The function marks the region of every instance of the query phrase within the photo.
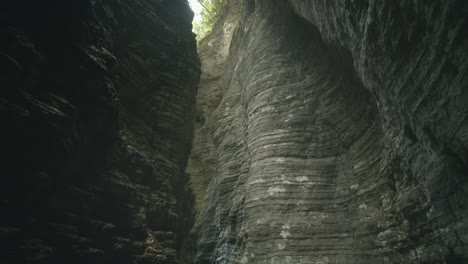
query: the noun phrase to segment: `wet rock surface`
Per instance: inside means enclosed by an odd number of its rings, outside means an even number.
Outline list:
[[[215,162],[204,162],[196,173],[191,173],[192,182],[206,182],[206,177],[211,179],[209,185],[196,187],[206,193],[206,200],[202,202],[194,231],[196,238],[195,263],[464,263],[468,261],[467,155],[468,75],[467,26],[468,4],[464,1],[413,1],[405,3],[394,1],[302,1],[258,0],[245,2],[227,12],[239,12],[239,23],[229,23],[230,19],[222,19],[211,37],[201,43],[199,49],[204,71],[197,104],[204,129],[197,129],[195,137],[206,139],[194,142],[194,150]],[[209,56],[228,47],[229,51],[220,64]],[[218,39],[226,28],[233,29],[231,41],[226,44]],[[216,98],[215,110],[205,111],[211,98]],[[214,145],[207,149],[205,142]]]
[[[184,170],[192,141],[192,117],[199,74],[199,64],[194,36],[191,31],[192,14],[186,1],[173,0],[131,1],[21,1],[0,3],[0,60],[1,76],[0,113],[3,123],[0,135],[3,173],[0,200],[1,206],[0,237],[1,245],[0,262],[8,264],[32,263],[189,263],[190,249],[184,241],[192,225],[193,199]]]

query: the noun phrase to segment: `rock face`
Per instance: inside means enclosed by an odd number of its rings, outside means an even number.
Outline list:
[[[204,207],[204,200],[206,193],[206,189],[214,173],[215,153],[215,147],[211,135],[211,131],[215,129],[214,124],[211,120],[214,111],[218,106],[224,93],[223,88],[219,86],[219,81],[226,63],[230,55],[229,51],[235,29],[239,24],[241,5],[241,1],[230,1],[228,7],[227,13],[213,30],[211,34],[205,38],[199,46],[199,53],[200,59],[204,62],[202,65],[202,77],[199,86],[204,88],[198,90],[196,110],[196,115],[194,125],[195,130],[193,144],[187,170],[191,176],[190,178],[195,198],[195,207],[197,216]]]
[[[196,88],[199,77],[199,65],[194,34],[190,31],[193,14],[185,0],[171,0],[99,1],[77,0],[73,1],[8,1],[0,4],[0,50],[1,80],[0,111],[2,119],[1,139],[2,165],[0,238],[1,244],[0,263],[178,263],[190,263],[183,258],[191,258],[183,241],[191,227],[193,219],[192,195],[184,172],[191,145]]]
[[[468,263],[468,48],[468,3],[464,1],[415,1],[291,0],[254,0],[248,1],[232,1],[226,15],[199,48],[203,71],[197,105],[197,126],[191,163],[197,165],[189,168],[200,213],[195,226],[195,263],[373,263]]]

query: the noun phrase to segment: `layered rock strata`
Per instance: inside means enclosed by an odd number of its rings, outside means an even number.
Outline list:
[[[194,149],[213,159],[192,175],[192,182],[207,181],[196,177],[212,177],[206,190],[206,197],[194,230],[196,238],[195,261],[201,263],[461,263],[468,261],[467,154],[468,76],[467,25],[468,5],[465,1],[415,1],[404,3],[393,1],[307,1],[257,0],[243,1],[237,24],[228,23],[223,18],[214,30],[215,38],[203,42],[199,49],[204,70],[215,68],[217,62],[206,58],[206,50],[229,47],[229,51],[217,74],[212,70],[202,76],[198,105],[205,130],[197,130],[213,147],[196,146],[202,141],[194,141]],[[225,46],[215,35],[234,27],[232,40]],[[212,102],[209,97],[216,97],[212,113],[207,114],[203,106]],[[210,175],[199,175],[201,170],[207,171]]]
[[[241,1],[231,1],[227,3],[226,14],[218,21],[216,26],[209,35],[204,38],[198,45],[198,51],[202,65],[202,74],[199,86],[204,88],[198,90],[196,108],[196,113],[194,125],[194,138],[190,158],[188,164],[187,171],[190,175],[191,184],[195,199],[195,208],[197,216],[204,206],[207,187],[214,173],[215,155],[215,148],[211,133],[214,128],[212,120],[212,115],[222,99],[224,89],[219,85],[219,81],[230,54],[229,52],[234,32],[240,24],[241,8]]]
[[[188,263],[190,249],[185,250],[183,241],[192,225],[192,196],[184,170],[191,145],[193,112],[199,72],[199,63],[194,35],[191,31],[191,20],[193,14],[184,0],[88,1],[21,1],[0,3],[0,49],[1,81],[0,110],[3,124],[1,133],[2,165],[0,240],[2,245],[0,263],[178,263]]]

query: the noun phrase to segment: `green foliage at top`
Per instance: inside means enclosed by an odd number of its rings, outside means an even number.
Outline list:
[[[227,4],[228,0],[197,0],[203,7],[201,14],[201,22],[194,24],[194,30],[197,36],[197,41],[200,41],[210,33],[215,25],[218,21],[223,15],[227,8]]]

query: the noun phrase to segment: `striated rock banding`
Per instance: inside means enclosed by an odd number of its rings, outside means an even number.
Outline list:
[[[0,54],[1,76],[0,112],[3,123],[1,135],[3,177],[0,200],[2,215],[0,222],[1,263],[187,263],[191,258],[190,243],[184,243],[193,222],[192,195],[184,172],[192,138],[192,116],[200,70],[194,34],[190,31],[193,14],[185,0],[95,1],[78,0],[74,1],[21,1],[0,3]]]
[[[466,246],[467,222],[467,128],[464,124],[467,116],[467,38],[463,30],[467,24],[468,5],[462,1],[418,1],[402,4],[391,1],[243,1],[241,19],[235,30],[227,59],[214,84],[201,83],[200,93],[212,91],[215,84],[222,93],[215,111],[203,121],[212,129],[199,132],[215,145],[213,150],[205,150],[205,154],[214,156],[214,164],[205,163],[213,173],[195,230],[196,238],[195,263],[462,263],[468,259]],[[204,69],[213,67],[213,62],[204,58],[203,48],[211,42],[205,41],[199,49]],[[213,32],[220,32],[226,25],[224,19]],[[198,106],[207,98],[199,96]],[[195,140],[194,149],[200,148]]]

